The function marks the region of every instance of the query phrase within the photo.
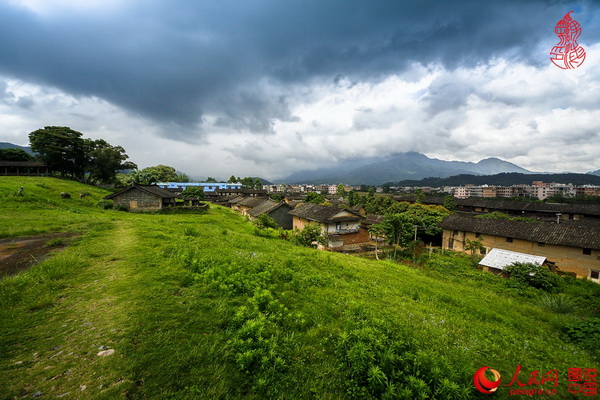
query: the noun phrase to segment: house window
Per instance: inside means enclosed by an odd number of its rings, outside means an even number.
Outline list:
[[[591,248],[583,248],[583,254],[586,255],[591,255]]]
[[[338,231],[342,229],[342,225],[341,223],[337,223],[336,226],[336,230],[338,230]]]
[[[453,244],[454,240],[453,239],[449,239],[448,244],[448,249],[451,250],[453,249]]]
[[[544,247],[545,245],[545,243],[543,242],[539,242],[536,244],[540,247]]]
[[[476,233],[475,237],[478,239],[482,239],[483,237],[481,233]]]
[[[484,247],[483,246],[480,250],[480,254],[483,255],[485,255],[487,251],[488,250]]]
[[[590,270],[590,278],[593,279],[600,279],[600,271],[592,270]]]
[[[513,238],[511,237],[507,237],[506,240],[506,242],[511,243],[513,242]]]

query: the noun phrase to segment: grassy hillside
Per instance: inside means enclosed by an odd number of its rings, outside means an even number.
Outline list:
[[[470,258],[434,254],[419,268],[296,247],[284,241],[254,236],[254,228],[243,218],[224,208],[213,206],[207,215],[130,214],[94,206],[106,192],[64,181],[38,178],[0,178],[0,236],[11,236],[56,231],[75,231],[83,233],[67,250],[17,276],[0,280],[0,397],[8,399],[30,396],[106,399],[289,398],[426,398],[449,399],[486,398],[473,389],[472,374],[483,365],[499,370],[507,384],[518,365],[522,365],[521,380],[526,382],[531,371],[558,369],[561,374],[559,390],[566,399],[567,367],[598,368],[598,354],[584,344],[573,343],[564,336],[565,326],[579,323],[584,316],[597,312],[598,286],[578,282],[568,286],[574,299],[584,299],[561,314],[536,301],[541,296],[534,290],[515,286],[498,277],[470,268]],[[60,191],[92,193],[87,199],[60,199]],[[508,388],[501,388],[494,398],[508,398]],[[20,185],[25,187],[25,197],[14,196]],[[104,356],[97,353],[111,350],[115,353]]]

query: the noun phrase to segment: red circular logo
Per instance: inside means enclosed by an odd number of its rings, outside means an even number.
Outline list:
[[[501,377],[500,373],[496,370],[486,366],[479,369],[474,375],[474,384],[478,391],[487,394],[491,394],[497,390],[501,383]],[[488,369],[492,373],[494,377],[494,382],[488,379],[485,374]]]

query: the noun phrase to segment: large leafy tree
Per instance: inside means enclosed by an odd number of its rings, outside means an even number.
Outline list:
[[[20,148],[2,148],[0,151],[0,160],[7,161],[31,161],[35,158],[30,154],[24,150]]]
[[[69,177],[74,179],[83,180],[87,163],[86,144],[81,133],[74,130],[68,127],[46,126],[45,128],[34,131],[29,134],[30,146],[32,150],[38,154],[40,159],[46,162],[51,169],[60,172],[61,177],[65,178]]]
[[[173,167],[160,164],[152,167],[148,167],[142,170],[147,173],[156,177],[156,182],[172,182],[177,180],[177,173],[175,168]]]
[[[99,183],[113,183],[116,179],[116,174],[118,170],[131,169],[137,169],[136,164],[125,160],[129,159],[122,146],[113,146],[101,139],[96,141],[89,139],[85,139],[87,158],[87,178],[88,182]]]

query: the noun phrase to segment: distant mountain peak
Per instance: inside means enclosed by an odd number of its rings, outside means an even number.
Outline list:
[[[512,163],[494,157],[483,159],[477,163],[460,161],[448,161],[432,158],[417,152],[406,152],[404,153],[394,153],[387,156],[365,160],[357,160],[356,163],[340,162],[333,166],[315,171],[304,171],[298,172],[281,181],[287,183],[335,183],[376,185],[408,179],[421,179],[431,177],[438,177],[443,178],[460,174],[488,175],[507,172],[532,173]]]

